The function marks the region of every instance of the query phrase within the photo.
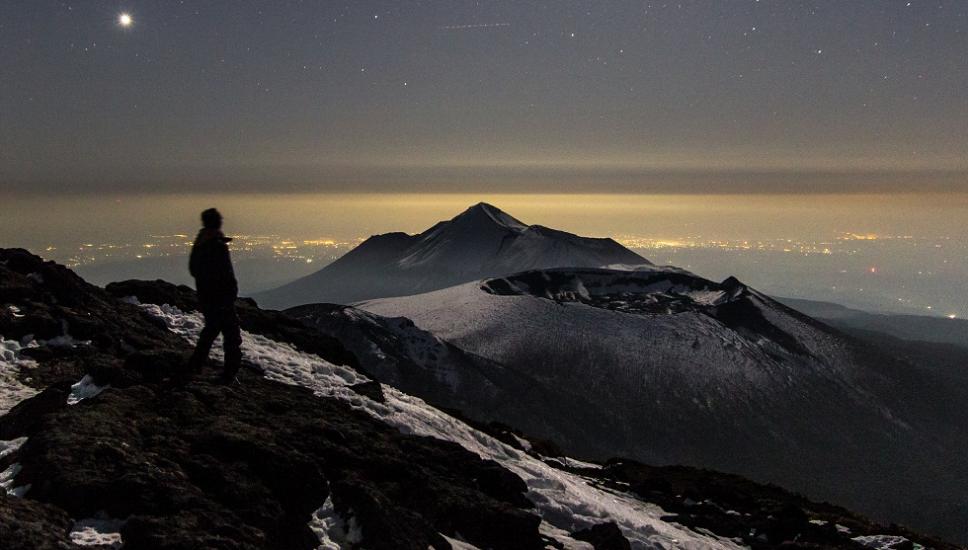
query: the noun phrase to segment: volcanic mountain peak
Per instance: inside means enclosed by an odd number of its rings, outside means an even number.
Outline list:
[[[613,264],[649,264],[647,260],[611,239],[582,237],[574,234],[537,225],[528,225],[492,205],[483,202],[472,206],[452,219],[439,222],[420,234],[389,233],[372,237],[332,264],[315,273],[284,286],[256,296],[259,302],[272,307],[289,307],[300,304],[329,302],[345,304],[366,299],[417,294],[488,277],[502,276],[521,271],[561,267],[596,267]]]
[[[526,230],[528,226],[500,209],[490,204],[484,202],[480,202],[470,207],[450,221],[448,226],[482,227],[483,226],[494,225],[508,229],[515,232],[520,232]]]

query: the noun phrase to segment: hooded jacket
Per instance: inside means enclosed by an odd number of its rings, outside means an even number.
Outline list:
[[[198,234],[193,245],[189,262],[189,270],[196,282],[196,288],[199,299],[203,304],[210,304],[233,303],[238,294],[238,286],[231,260],[228,245],[231,239],[226,237],[220,230],[204,228]]]

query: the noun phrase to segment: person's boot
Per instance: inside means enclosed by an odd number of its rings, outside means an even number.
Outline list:
[[[237,374],[238,370],[231,370],[227,369],[219,376],[219,384],[228,386],[232,385],[236,385],[240,384]]]
[[[228,350],[226,353],[224,363],[224,369],[219,382],[224,385],[230,385],[238,382],[237,375],[241,367],[241,352],[235,352],[235,350]]]

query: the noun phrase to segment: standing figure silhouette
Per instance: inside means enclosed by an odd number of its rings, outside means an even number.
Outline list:
[[[238,286],[231,260],[228,244],[231,240],[222,233],[222,216],[216,209],[210,208],[201,213],[202,227],[195,239],[190,256],[189,269],[195,280],[198,299],[205,323],[190,361],[190,367],[197,372],[207,361],[210,350],[217,336],[221,333],[223,337],[224,359],[224,369],[221,379],[222,384],[230,384],[234,382],[241,365],[241,331],[235,305],[238,292]]]

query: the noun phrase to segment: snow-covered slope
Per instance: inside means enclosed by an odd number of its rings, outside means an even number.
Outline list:
[[[551,386],[525,372],[509,369],[496,362],[461,349],[425,330],[418,328],[409,319],[383,317],[349,306],[315,304],[288,309],[285,313],[342,342],[377,379],[408,393],[417,395],[436,406],[452,411],[458,411],[478,422],[507,421],[514,418],[514,427],[529,433],[541,433],[558,444],[568,445],[590,439],[593,431],[607,430],[609,425],[603,421],[596,425],[562,422],[576,406],[586,411],[596,411],[599,405],[585,397],[582,391],[570,393],[557,386]]]
[[[577,410],[562,422],[599,425],[604,419],[611,429],[590,431],[594,436],[566,449],[591,457],[625,455],[655,463],[683,463],[732,471],[793,487],[810,495],[846,503],[878,516],[922,522],[927,508],[941,509],[966,487],[964,466],[950,467],[968,447],[951,424],[953,420],[923,406],[924,397],[910,396],[915,380],[905,366],[856,343],[832,329],[782,305],[732,279],[717,284],[676,269],[641,269],[632,270],[580,269],[541,270],[470,283],[421,295],[364,301],[356,306],[379,315],[409,318],[419,327],[462,349],[484,357],[564,392],[579,392],[599,407]],[[921,452],[930,446],[932,457]]]
[[[243,336],[243,352],[263,367],[267,378],[309,388],[321,396],[336,397],[385,422],[395,426],[403,432],[429,436],[454,442],[486,459],[493,460],[520,476],[528,485],[528,498],[534,502],[544,522],[542,532],[570,548],[591,548],[588,544],[569,538],[568,533],[606,521],[615,521],[634,548],[733,549],[743,547],[730,540],[694,531],[660,519],[668,514],[659,507],[642,501],[631,495],[596,487],[583,477],[557,469],[501,442],[428,405],[421,400],[391,388],[384,388],[385,402],[381,403],[361,396],[348,387],[362,381],[359,373],[350,368],[331,364],[315,355],[300,352],[291,346],[245,332]],[[168,306],[145,305],[148,311],[175,332],[194,342],[203,326],[198,313],[185,313]]]
[[[479,203],[449,221],[441,222],[420,234],[391,233],[372,237],[332,264],[313,274],[276,289],[254,296],[261,305],[276,308],[290,307],[301,304],[327,302],[344,304],[369,298],[405,295],[434,290],[485,277],[499,276],[524,270],[566,266],[595,267],[611,264],[649,264],[646,260],[611,239],[582,237],[536,225],[528,226],[491,205]]]

